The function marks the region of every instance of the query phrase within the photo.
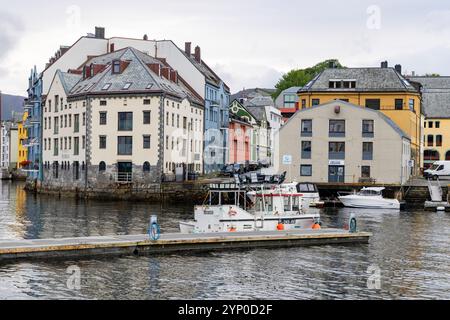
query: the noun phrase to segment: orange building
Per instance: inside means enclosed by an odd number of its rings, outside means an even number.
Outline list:
[[[253,115],[240,103],[236,100],[233,100],[230,106],[229,138],[229,163],[244,163],[252,160],[251,152],[252,148],[253,127],[257,122]]]

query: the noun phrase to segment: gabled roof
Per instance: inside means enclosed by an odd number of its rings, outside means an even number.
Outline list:
[[[101,94],[99,95],[112,94],[143,93],[165,93],[181,99],[187,98],[192,102],[202,105],[203,103],[196,95],[183,86],[158,75],[149,68],[148,64],[158,64],[164,67],[162,62],[145,54],[134,48],[129,47],[109,54],[104,55],[93,58],[88,61],[87,65],[93,64],[104,65],[105,67],[92,77],[80,81],[73,86],[70,92],[70,97],[83,96],[89,94]],[[120,74],[116,74],[112,73],[112,63],[119,59],[125,66]]]
[[[249,110],[237,100],[236,99],[231,102],[229,110],[230,110],[230,115],[239,120],[246,119],[247,119],[250,123],[252,119],[255,123],[257,120]]]
[[[409,77],[410,80],[420,83],[422,86],[422,100],[423,112],[427,118],[450,118],[450,77]]]
[[[244,104],[246,106],[262,107],[271,106],[275,106],[275,104],[272,98],[267,96],[258,96],[260,97],[256,97],[250,100],[245,101]]]
[[[341,69],[326,69],[320,73],[309,83],[298,91],[299,93],[304,92],[378,92],[382,91],[395,92],[413,92],[417,93],[417,90],[402,76],[396,72],[395,68],[345,68]],[[352,89],[329,89],[329,82],[334,80],[352,80],[356,81],[356,88]]]
[[[337,105],[342,106],[349,108],[353,108],[360,111],[362,110],[366,112],[375,114],[379,116],[383,120],[395,131],[402,137],[410,140],[410,137],[392,120],[384,114],[382,112],[368,108],[361,107],[350,103],[338,100],[334,100],[329,102],[309,108],[298,110],[286,123],[286,125],[294,119],[301,114],[308,113],[313,113],[317,109],[327,107],[331,105],[333,106]],[[283,126],[282,128],[281,130],[283,130]]]
[[[67,94],[69,94],[71,89],[81,80],[82,76],[78,74],[74,74],[62,72],[59,70],[57,70],[56,74],[61,80],[61,82],[66,93]]]
[[[246,106],[246,108],[254,117],[258,122],[266,121],[267,123],[266,112],[265,108],[257,106]]]

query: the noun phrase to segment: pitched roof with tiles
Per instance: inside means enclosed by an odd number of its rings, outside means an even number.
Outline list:
[[[393,68],[344,68],[342,69],[326,69],[320,73],[309,83],[304,87],[299,90],[299,93],[306,92],[340,92],[344,91],[353,92],[378,92],[382,91],[395,92],[413,92],[417,93],[417,90],[402,76]],[[351,80],[356,81],[356,88],[348,89],[331,89],[329,86],[329,82],[334,80]]]
[[[420,83],[422,86],[422,101],[423,111],[426,117],[431,118],[450,118],[450,77],[409,77],[410,80],[416,82]]]
[[[162,67],[166,67],[162,62],[145,54],[134,48],[128,47],[112,53],[92,58],[85,65],[103,65],[104,67],[93,76],[78,82],[70,91],[70,97],[83,96],[89,94],[99,94],[103,95],[108,94],[147,93],[165,93],[181,99],[187,98],[192,102],[203,106],[203,103],[196,95],[181,84],[171,81],[157,74],[151,70],[148,64],[158,64]],[[112,63],[119,60],[123,65],[121,72],[117,74],[112,72]]]

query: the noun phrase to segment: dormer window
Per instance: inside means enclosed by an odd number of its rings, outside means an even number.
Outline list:
[[[346,80],[338,79],[336,80],[330,80],[329,83],[329,88],[332,89],[355,89],[356,87],[356,80]]]
[[[120,74],[121,70],[121,64],[119,60],[115,60],[113,61],[112,72],[114,74]]]

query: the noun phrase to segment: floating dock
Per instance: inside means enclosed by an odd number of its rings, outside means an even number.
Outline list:
[[[367,244],[372,234],[363,232],[353,233],[344,230],[334,229],[324,229],[322,230],[309,230],[266,232],[209,234],[165,234],[157,241],[150,240],[148,235],[113,236],[38,240],[0,240],[0,263],[13,260],[21,260],[59,258],[63,259],[72,258],[87,258],[103,256],[144,255],[152,254],[185,253],[200,251],[210,251],[219,250],[306,246],[354,244]]]

